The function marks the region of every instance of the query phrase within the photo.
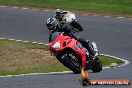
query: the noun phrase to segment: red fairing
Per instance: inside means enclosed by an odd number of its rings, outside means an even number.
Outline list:
[[[64,36],[63,34],[59,34],[57,38],[49,44],[49,49],[51,53],[55,56],[56,56],[60,53],[63,52],[64,49],[69,48],[70,48],[74,51],[81,57],[82,61],[82,67],[85,67],[86,65],[86,49],[82,47],[83,48],[78,47],[77,44],[78,41],[73,38],[72,38],[68,36]]]

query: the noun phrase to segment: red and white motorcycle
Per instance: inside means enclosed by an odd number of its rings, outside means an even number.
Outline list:
[[[54,33],[52,37],[51,36],[51,41],[49,45],[49,49],[52,55],[56,56],[56,57],[60,62],[61,63],[65,66],[71,70],[75,73],[78,74],[76,73],[81,73],[81,69],[84,68],[87,70],[92,70],[94,72],[100,72],[102,70],[102,66],[101,62],[96,54],[95,58],[92,60],[90,60],[89,56],[88,58],[86,54],[90,54],[89,53],[86,48],[83,47],[79,41],[75,40],[75,39],[68,36],[65,36],[61,33]],[[97,51],[95,50],[97,50],[97,47],[95,43],[93,41],[93,50]]]

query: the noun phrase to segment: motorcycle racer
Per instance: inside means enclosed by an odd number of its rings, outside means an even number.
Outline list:
[[[81,67],[82,71],[81,69],[82,77],[83,78],[88,80],[90,79],[88,79],[89,75],[88,71],[84,71],[87,70],[88,70],[89,63],[90,64],[93,64],[93,61],[98,60],[96,56],[97,54],[98,56],[98,52],[95,52],[95,54],[89,45],[89,41],[84,39],[85,38],[81,38],[75,34],[76,33],[72,30],[73,28],[70,24],[66,23],[61,23],[56,20],[56,18],[50,18],[46,21],[46,25],[50,32],[51,32],[49,38],[49,42],[53,41],[52,40],[52,35],[54,35],[54,33],[58,32],[62,32],[64,36],[65,35],[69,36],[80,42],[82,45],[83,46],[88,50],[88,54],[86,53],[85,52],[86,58],[86,60],[83,60],[82,63],[82,69]],[[92,70],[92,68],[90,69],[95,72],[100,72],[102,70],[102,66],[101,69],[100,66],[100,62],[97,63],[99,63],[99,67],[100,69],[98,70],[97,71],[98,67],[97,69],[95,68]],[[92,63],[91,62],[92,60]]]
[[[60,22],[70,23],[73,28],[74,26],[74,30],[79,31],[83,31],[83,28],[80,24],[80,22],[79,24],[74,13],[72,13],[72,12],[59,9],[58,9],[55,11],[56,15],[55,13],[55,17],[59,23]]]
[[[85,40],[84,38],[79,38],[81,37],[77,36],[73,30],[73,28],[69,23],[65,23],[61,22],[63,23],[58,22],[55,18],[50,18],[46,21],[46,25],[50,32],[51,32],[49,38],[49,43],[51,40],[52,34],[55,32],[63,32],[65,36],[66,35],[67,35],[71,37],[72,37],[77,40],[87,49],[90,54],[90,55],[87,56],[91,59],[94,59],[92,58],[96,55],[95,54],[89,45],[89,40]]]

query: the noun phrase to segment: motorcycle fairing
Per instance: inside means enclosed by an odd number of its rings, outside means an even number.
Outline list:
[[[84,48],[80,49],[82,48],[76,47],[78,41],[73,38],[72,38],[68,36],[64,36],[64,35],[60,33],[56,39],[50,43],[50,52],[54,54],[56,57],[59,53],[63,52],[63,50],[67,49],[65,48],[70,48],[74,51],[81,57],[82,61],[82,67],[85,67],[86,65],[86,58],[87,60],[85,53],[86,55],[86,49]],[[56,49],[55,51],[54,47],[53,47],[56,42],[60,41],[58,42],[60,42],[60,49],[58,50]]]

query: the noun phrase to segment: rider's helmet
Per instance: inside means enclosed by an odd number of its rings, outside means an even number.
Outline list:
[[[56,9],[56,11],[55,11],[57,15],[63,12],[61,9]]]
[[[57,31],[58,24],[58,20],[57,22],[56,18],[50,18],[46,21],[46,25],[50,32],[54,32]]]

